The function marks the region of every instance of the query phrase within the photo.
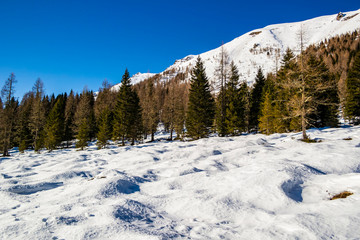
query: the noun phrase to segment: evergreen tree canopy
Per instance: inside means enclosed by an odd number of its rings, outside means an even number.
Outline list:
[[[121,140],[123,145],[125,145],[125,140],[131,140],[132,146],[141,136],[142,125],[141,114],[141,109],[138,96],[136,92],[132,88],[130,80],[130,76],[127,68],[122,78],[122,83],[119,91],[117,97],[117,103],[115,108],[114,121],[114,131],[113,135],[115,140]]]
[[[347,92],[345,108],[345,114],[348,119],[352,122],[356,124],[360,124],[360,50],[359,50],[356,55],[352,66],[349,70],[348,75],[346,82]]]
[[[214,100],[210,92],[210,87],[205,71],[204,65],[199,55],[197,59],[196,64],[191,74],[191,78],[189,94],[189,100],[187,113],[186,118],[186,126],[188,135],[194,139],[198,139],[203,137],[207,137],[210,132],[213,123],[215,111],[215,107]]]
[[[259,68],[255,80],[252,91],[251,92],[250,106],[249,121],[249,126],[250,130],[254,130],[257,131],[259,122],[260,112],[261,103],[263,102],[263,89],[265,85],[265,78],[264,76],[261,68]]]

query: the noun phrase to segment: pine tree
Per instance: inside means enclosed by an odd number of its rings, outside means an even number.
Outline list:
[[[205,137],[209,135],[211,127],[213,123],[215,111],[215,107],[214,100],[211,94],[210,89],[209,83],[206,75],[204,66],[199,55],[197,59],[196,64],[191,74],[190,88],[189,93],[189,99],[188,108],[186,116],[186,126],[188,135],[194,139],[197,139]]]
[[[76,96],[75,96],[73,91],[71,90],[69,95],[66,101],[65,108],[65,122],[64,139],[66,142],[66,147],[69,147],[70,143],[75,137],[75,128],[74,117],[76,109],[77,103],[77,101]]]
[[[255,80],[252,91],[251,92],[249,120],[249,127],[251,131],[257,131],[259,122],[260,112],[261,103],[263,102],[263,90],[265,83],[265,78],[264,76],[261,68],[259,68]]]
[[[94,108],[94,100],[93,93],[88,91],[85,87],[82,93],[75,113],[74,120],[76,127],[76,136],[77,140],[76,147],[82,150],[87,146],[89,141],[94,137],[96,125],[95,123]]]
[[[24,95],[24,96],[19,107],[18,115],[17,132],[17,140],[19,144],[19,151],[22,153],[31,146],[32,142],[32,138],[31,131],[29,124],[30,120],[29,117],[32,111],[33,111],[32,106],[34,99],[33,92],[29,92]]]
[[[111,86],[106,79],[103,82],[102,87],[99,91],[97,98],[95,102],[95,116],[98,130],[97,135],[97,140],[98,149],[105,148],[111,138],[113,128],[112,124],[113,120],[113,113],[116,101],[116,97],[115,93],[111,90]]]
[[[105,108],[101,113],[98,119],[98,124],[97,143],[98,149],[105,148],[111,138],[112,128],[112,123],[113,117],[112,112],[108,109],[110,108]]]
[[[233,61],[230,65],[231,69],[231,74],[227,86],[226,93],[227,97],[226,116],[225,120],[226,130],[226,134],[236,135],[246,130],[246,121],[247,117],[246,116],[248,98],[247,100],[248,93],[247,95],[248,88],[246,82],[243,82],[238,88],[239,82],[239,77],[238,70]]]
[[[346,88],[347,90],[345,108],[345,114],[346,118],[350,120],[350,122],[356,124],[360,124],[360,51],[358,51],[355,57],[353,64],[349,70],[348,75],[346,82]]]
[[[49,114],[46,122],[44,135],[45,147],[50,151],[51,151],[57,148],[61,143],[63,138],[64,132],[64,107],[65,103],[63,95],[59,95],[56,99],[55,103]]]
[[[271,93],[269,92],[265,92],[265,98],[263,104],[262,102],[261,111],[261,116],[259,119],[259,128],[260,132],[261,132],[268,135],[273,133],[276,131],[274,126],[275,122],[274,110],[273,101],[271,97]]]
[[[130,140],[132,145],[134,145],[136,140],[140,139],[141,137],[142,128],[141,109],[138,96],[136,92],[132,88],[130,80],[130,76],[127,68],[122,78],[122,82],[117,98],[117,103],[115,108],[114,121],[114,130],[113,135],[115,140],[121,140],[123,146],[125,144],[125,140]]]

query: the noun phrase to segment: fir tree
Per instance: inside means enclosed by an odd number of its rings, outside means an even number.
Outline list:
[[[109,140],[111,139],[112,127],[111,128],[113,118],[112,113],[109,109],[110,108],[105,108],[101,113],[98,119],[98,124],[97,143],[98,149],[105,148],[108,143]]]
[[[113,128],[112,124],[113,120],[113,113],[116,101],[116,97],[115,93],[111,90],[111,86],[106,79],[102,82],[102,87],[99,91],[95,104],[95,114],[97,125],[98,130],[97,135],[97,140],[98,149],[105,148],[111,138]]]
[[[76,96],[75,96],[73,91],[71,90],[69,95],[66,101],[65,108],[65,122],[64,139],[66,142],[66,147],[69,147],[70,143],[75,137],[75,128],[74,117],[76,109],[77,103],[77,101]]]
[[[226,134],[236,135],[240,133],[246,129],[246,121],[247,99],[247,95],[248,88],[245,82],[241,84],[240,88],[238,87],[239,83],[239,77],[238,70],[233,61],[230,65],[231,69],[231,74],[227,86],[226,93],[227,97],[226,116],[225,120],[226,130]]]
[[[49,114],[47,120],[45,127],[45,134],[44,132],[45,138],[45,147],[50,151],[51,151],[57,148],[61,143],[63,138],[64,130],[64,97],[63,95],[59,95],[56,100],[54,105]]]
[[[209,83],[207,77],[205,73],[205,69],[201,60],[200,55],[197,59],[196,64],[191,74],[190,88],[189,93],[189,99],[188,108],[186,116],[186,126],[188,135],[194,139],[198,139],[200,138],[207,137],[210,131],[214,118],[215,111],[215,107],[214,100],[210,92],[210,88]]]
[[[141,110],[138,96],[136,92],[132,88],[130,80],[130,76],[127,68],[122,78],[122,82],[117,98],[117,103],[115,108],[114,121],[114,130],[113,135],[115,140],[121,140],[123,146],[125,144],[125,140],[130,140],[132,145],[134,145],[136,140],[141,138],[142,127]]]
[[[82,150],[86,147],[91,140],[95,131],[96,123],[95,125],[94,106],[94,100],[93,93],[88,91],[87,89],[84,89],[80,97],[79,103],[76,109],[74,120],[76,127],[76,136],[77,140],[76,147]]]
[[[249,121],[249,127],[251,131],[257,131],[259,122],[260,112],[261,103],[263,102],[263,90],[265,83],[265,78],[264,76],[261,68],[259,68],[256,76],[255,81],[253,88],[251,92],[250,106]]]
[[[355,57],[353,64],[349,70],[348,75],[346,82],[347,93],[346,97],[345,110],[345,115],[350,121],[351,122],[355,124],[360,124],[360,52],[359,50]]]
[[[34,99],[32,92],[27,92],[24,96],[19,107],[18,115],[17,134],[18,141],[19,145],[19,151],[22,153],[29,147],[31,146],[32,140],[31,130],[29,126],[30,119],[29,118],[30,115],[33,110],[32,107],[32,103]]]

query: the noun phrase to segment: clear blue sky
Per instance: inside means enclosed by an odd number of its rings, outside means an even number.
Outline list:
[[[86,84],[89,89],[97,90],[105,77],[113,84],[119,83],[126,66],[129,70],[131,75],[140,72],[161,72],[176,60],[191,54],[198,54],[220,46],[222,41],[227,42],[253,29],[263,27],[270,24],[299,21],[323,15],[334,14],[340,11],[356,10],[360,8],[359,0],[333,1],[268,1],[206,0],[162,1],[158,0],[146,1],[133,1],[51,0],[38,1],[34,0],[0,0],[0,86],[1,88],[11,72],[15,73],[18,82],[16,86],[16,96],[21,98],[25,92],[29,91],[38,77],[43,80],[47,94],[67,92],[71,89],[80,92]]]

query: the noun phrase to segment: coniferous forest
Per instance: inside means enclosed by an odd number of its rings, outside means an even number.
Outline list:
[[[2,88],[0,102],[0,147],[2,156],[9,156],[9,149],[18,146],[20,153],[30,149],[40,153],[42,149],[52,150],[74,146],[82,150],[88,146],[89,142],[96,140],[99,149],[104,148],[111,143],[122,145],[140,143],[145,140],[153,141],[160,122],[170,134],[170,139],[197,139],[206,137],[213,133],[223,136],[231,136],[258,132],[266,134],[296,131],[302,131],[304,140],[310,140],[305,130],[312,127],[339,127],[339,119],[344,118],[351,124],[360,124],[360,42],[359,32],[335,37],[303,50],[297,57],[291,49],[287,49],[281,61],[281,66],[276,71],[265,76],[260,67],[252,87],[239,77],[237,65],[229,60],[226,52],[222,47],[215,72],[216,82],[211,84],[206,74],[202,60],[199,56],[195,66],[184,73],[164,73],[172,77],[163,82],[159,74],[133,86],[127,69],[123,75],[119,91],[112,90],[110,85],[105,79],[97,94],[85,88],[81,93],[70,92],[57,95],[47,95],[44,90],[44,83],[40,78],[35,81],[32,89],[19,100],[14,97],[17,81],[15,73],[11,73]]]

